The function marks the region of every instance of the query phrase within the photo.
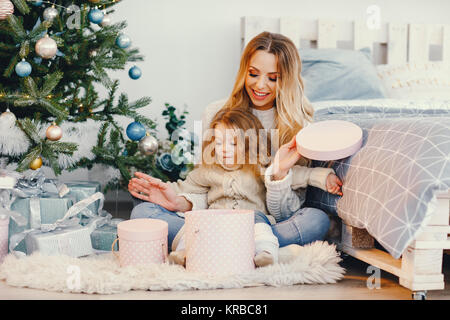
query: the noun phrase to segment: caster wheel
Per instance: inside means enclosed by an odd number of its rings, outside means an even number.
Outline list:
[[[416,291],[418,292],[413,292],[412,295],[412,299],[415,300],[426,300],[427,292],[425,291]]]

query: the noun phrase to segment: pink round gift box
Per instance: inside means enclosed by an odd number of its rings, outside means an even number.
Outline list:
[[[363,135],[361,128],[355,124],[347,121],[337,120],[326,120],[312,123],[301,130],[296,137],[297,151],[303,156],[312,160],[329,161],[341,159],[345,158],[354,154],[361,148]]]
[[[211,210],[199,210],[186,212],[185,217],[186,267],[187,271],[201,273],[211,275],[220,275],[241,274],[254,270],[255,267],[254,262],[255,247],[254,232],[254,210],[249,210],[213,209]]]
[[[156,263],[162,263],[166,261],[168,250],[168,224],[164,221],[156,219],[133,219],[121,222],[117,225],[119,245],[119,260],[122,267],[132,265]],[[114,248],[114,242],[112,248]]]
[[[0,262],[1,264],[8,253],[8,237],[9,229],[8,231],[9,225],[9,216],[1,213],[0,218]]]

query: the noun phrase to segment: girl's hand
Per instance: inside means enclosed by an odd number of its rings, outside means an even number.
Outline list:
[[[326,186],[327,190],[329,193],[336,194],[341,196],[343,195],[341,189],[342,183],[338,176],[332,173],[330,173],[327,177],[326,182]]]
[[[297,151],[296,142],[296,135],[291,140],[291,141],[281,146],[277,152],[274,158],[273,165],[273,170],[272,174],[274,180],[280,180],[284,178],[288,173],[291,168],[298,162],[301,156]]]
[[[162,182],[161,180],[140,172],[136,172],[135,175],[136,177],[131,179],[129,182],[128,189],[131,195],[139,199],[150,202],[158,204],[167,209],[171,211],[178,211],[179,201],[178,197],[175,191],[171,188],[169,184]]]

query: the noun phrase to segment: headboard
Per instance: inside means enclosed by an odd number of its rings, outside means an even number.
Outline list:
[[[374,64],[399,64],[407,62],[423,62],[440,60],[450,64],[450,25],[432,24],[383,23],[378,29],[370,29],[364,20],[350,22],[326,19],[312,20],[307,20],[295,17],[281,17],[277,18],[245,16],[241,18],[241,32],[242,50],[253,37],[261,32],[266,31],[283,34],[291,39],[297,47],[335,48],[340,47],[357,50],[369,46],[374,54]],[[430,59],[430,51],[433,50],[434,59]]]

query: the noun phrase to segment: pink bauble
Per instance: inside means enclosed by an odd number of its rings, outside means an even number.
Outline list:
[[[47,128],[46,132],[46,136],[48,140],[54,141],[58,141],[62,137],[62,133],[63,133],[61,128],[55,124],[53,124]]]
[[[47,35],[45,35],[45,36],[36,42],[35,49],[36,53],[41,57],[45,59],[49,59],[53,58],[56,54],[57,50],[57,46],[56,41],[51,38]]]
[[[347,121],[335,120],[327,120],[310,124],[304,128],[297,134],[296,139],[297,151],[303,156],[312,160],[329,161],[342,159],[352,155],[358,151],[362,147],[363,134],[362,129],[355,124]]]
[[[12,2],[8,0],[0,0],[0,20],[4,20],[10,15],[14,13],[14,6]]]

